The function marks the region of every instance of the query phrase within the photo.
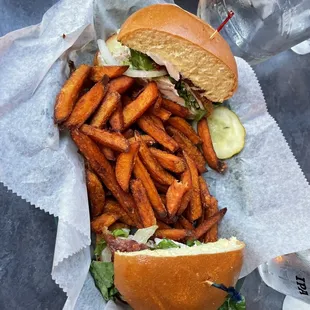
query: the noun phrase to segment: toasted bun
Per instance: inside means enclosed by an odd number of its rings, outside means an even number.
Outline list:
[[[216,34],[213,39],[210,39],[211,34],[216,30],[211,26],[192,14],[175,5],[169,4],[156,4],[141,9],[129,17],[123,25],[118,35],[118,40],[123,44],[131,48],[144,53],[152,53],[164,60],[172,63],[182,76],[189,79],[197,86],[206,91],[204,96],[214,102],[220,102],[232,96],[237,87],[237,81],[238,77],[236,63],[229,46],[220,34]]]
[[[194,247],[159,250],[145,250],[137,252],[123,253],[119,252],[115,253],[114,262],[114,282],[117,288],[128,303],[136,310],[166,310],[181,310],[179,309],[194,310],[217,310],[223,303],[226,296],[225,292],[210,286],[206,281],[211,281],[228,286],[234,286],[238,278],[242,266],[244,243],[234,238],[228,239],[221,239],[214,243],[210,243]]]

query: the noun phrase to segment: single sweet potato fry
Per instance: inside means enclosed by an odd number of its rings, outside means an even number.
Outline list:
[[[159,149],[154,148],[150,148],[150,150],[152,154],[155,158],[160,163],[162,167],[175,173],[180,173],[184,172],[185,168],[185,164],[184,159],[177,156],[161,150]]]
[[[195,229],[192,223],[183,216],[180,216],[179,218],[179,222],[182,226],[184,229],[193,230]]]
[[[226,163],[218,159],[216,154],[214,150],[208,125],[207,120],[205,117],[198,122],[198,133],[202,141],[202,148],[204,156],[209,166],[213,169],[220,173],[224,173],[227,168],[227,167]]]
[[[149,146],[154,146],[152,145],[156,144],[156,142],[151,136],[147,135],[140,135],[140,138]],[[134,137],[129,138],[128,140],[130,144],[136,142],[137,140],[137,138],[133,136]],[[133,133],[134,135],[134,132]]]
[[[100,216],[99,215],[104,212],[103,211],[105,202],[105,194],[104,189],[101,182],[95,173],[88,169],[86,169],[86,182],[88,195],[90,203],[90,212],[92,217]]]
[[[192,180],[190,171],[187,164],[186,165],[186,169],[182,175],[181,178],[181,182],[188,185],[189,189],[184,195],[182,199],[180,207],[177,212],[177,216],[178,216],[182,215],[187,208],[192,197]]]
[[[99,234],[101,233],[103,228],[111,226],[114,223],[120,218],[120,216],[119,214],[109,213],[103,213],[103,214],[91,221],[91,229],[94,233]]]
[[[90,90],[79,99],[74,108],[70,116],[66,122],[65,121],[65,126],[69,128],[74,128],[82,126],[86,120],[90,117],[99,105],[105,94],[107,90],[107,86],[100,81],[93,86]]]
[[[104,209],[104,213],[111,213],[115,214],[120,215],[120,221],[126,224],[131,226],[135,225],[135,224],[125,211],[124,211],[120,205],[117,201],[111,199],[107,199],[103,209]]]
[[[171,112],[173,115],[178,116],[182,118],[190,118],[191,116],[191,112],[187,108],[180,105],[168,99],[163,98],[162,105],[162,107]]]
[[[162,145],[170,151],[174,153],[179,147],[178,143],[163,130],[158,127],[152,120],[149,116],[143,115],[137,122],[139,127],[145,132],[152,137],[160,144]]]
[[[117,78],[112,80],[109,84],[109,91],[112,92],[117,92],[120,94],[122,94],[128,90],[134,83],[134,78],[129,77],[125,76],[121,76]]]
[[[171,229],[171,227],[163,222],[158,220],[157,221],[157,225],[159,229]]]
[[[153,114],[159,118],[164,122],[168,120],[170,118],[171,114],[171,112],[163,108],[159,108],[161,109],[154,109],[152,112]]]
[[[83,64],[73,72],[60,91],[57,97],[55,106],[54,111],[54,119],[55,123],[59,124],[67,120],[71,113],[81,91],[84,83],[88,76],[91,68],[90,66]]]
[[[95,54],[93,61],[93,65],[95,66],[99,66],[100,65],[98,61],[99,49]]]
[[[204,237],[204,242],[216,242],[218,239],[218,225],[217,223],[213,225],[209,231],[207,231]],[[211,199],[211,205],[205,211],[205,217],[208,218],[212,217],[214,215],[219,211],[218,208],[218,203],[215,197],[212,196]]]
[[[193,237],[196,239],[198,239],[206,233],[210,228],[221,220],[225,214],[227,210],[227,208],[224,208],[222,209],[211,217],[209,218],[207,218],[195,229]]]
[[[109,161],[115,161],[116,159],[115,153],[114,152],[111,148],[104,146],[100,144],[98,144],[98,146],[101,151],[104,155]]]
[[[123,131],[123,136],[127,139],[129,139],[133,137],[134,137],[134,133],[133,129],[130,128],[128,129],[124,132]],[[128,142],[131,143],[131,141]],[[154,142],[155,144],[155,141]]]
[[[138,118],[142,116],[147,109],[152,105],[154,104],[158,96],[158,89],[155,82],[150,82],[145,88],[141,94],[133,101],[125,107],[124,107],[123,111],[124,121],[124,128],[127,128],[135,122]]]
[[[189,188],[187,184],[183,184],[182,182],[177,182],[179,181],[175,180],[174,181],[170,186],[168,189],[166,196],[166,205],[168,213],[171,218],[175,216],[179,208],[180,208],[182,199],[184,195],[188,190]]]
[[[163,100],[161,95],[159,93],[159,95],[154,105],[151,109],[153,110],[151,111],[155,111],[160,109],[162,104],[162,100]]]
[[[208,209],[211,205],[211,199],[212,197],[209,191],[208,186],[205,180],[202,176],[199,176],[199,182],[201,198],[202,204],[205,209]]]
[[[201,139],[200,138],[196,133],[193,128],[185,119],[175,116],[176,117],[172,117],[166,122],[170,125],[182,132],[192,143],[196,145],[201,143]]]
[[[100,151],[95,142],[90,139],[87,135],[85,135],[78,130],[71,131],[72,138],[75,143],[80,151],[89,163],[91,167],[94,171],[100,178],[109,191],[110,191],[123,208],[134,222],[137,222],[135,211],[135,204],[133,199],[131,195],[122,190],[122,189],[117,182],[114,172],[113,168],[105,157]]]
[[[139,214],[143,227],[149,227],[155,225],[156,225],[156,220],[153,209],[152,208],[145,189],[141,181],[142,180],[137,179],[131,181],[130,185],[134,200],[135,200],[137,208],[137,213]]]
[[[99,143],[116,151],[121,152],[128,152],[129,148],[129,144],[127,140],[119,133],[114,132],[110,132],[106,130],[96,128],[86,124],[84,124],[81,128],[81,132],[82,132],[90,137],[98,143]]]
[[[156,116],[152,114],[149,115],[149,116],[151,119],[156,125],[156,126],[165,131],[165,130],[162,120]]]
[[[106,75],[110,78],[116,78],[121,76],[129,67],[130,66],[93,66],[91,69],[90,75],[90,79],[94,82],[97,82],[101,80]]]
[[[116,178],[119,184],[124,191],[128,192],[129,188],[129,183],[134,165],[135,164],[135,160],[139,150],[140,144],[140,142],[136,141],[130,145],[128,153],[123,153],[119,154],[119,155],[116,162],[115,170]]]
[[[122,131],[124,127],[123,110],[121,101],[120,100],[116,109],[111,116],[109,121],[112,129],[115,131]]]
[[[139,157],[140,156],[137,156],[133,172],[136,178],[141,180],[145,188],[150,201],[153,208],[156,213],[160,218],[164,218],[167,216],[167,212],[164,205],[163,204],[155,186],[150,176]]]
[[[173,240],[180,240],[193,235],[192,231],[184,229],[176,229],[170,228],[172,229],[159,229],[155,232],[154,236],[158,238],[165,238]]]
[[[198,175],[198,171],[194,161],[191,159],[185,151],[183,151],[183,154],[186,162],[189,168],[191,174],[192,184],[192,193],[188,211],[188,217],[190,221],[194,221],[201,217],[202,213],[202,207],[200,193],[199,180]]]
[[[181,132],[177,129],[171,126],[167,126],[169,127],[166,127],[166,130],[173,138],[178,144],[182,150],[186,151],[186,152],[191,159],[195,162],[200,173],[202,173],[206,171],[206,164],[205,160],[203,156],[197,147]]]
[[[152,177],[153,179],[162,184],[171,185],[175,179],[174,177],[165,170],[162,167],[153,156],[150,151],[143,139],[140,139],[140,136],[137,131],[135,134],[138,139],[140,142],[140,147],[139,151],[140,157],[148,171]]]
[[[122,222],[116,222],[110,226],[109,229],[112,233],[114,230],[121,229],[130,229],[130,225],[128,225]]]
[[[109,119],[112,114],[117,108],[120,102],[120,95],[116,92],[108,92],[101,104],[95,113],[90,123],[90,125],[97,128],[102,129]]]

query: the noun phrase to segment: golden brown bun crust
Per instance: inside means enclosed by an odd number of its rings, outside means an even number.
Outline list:
[[[228,44],[219,33],[211,41],[210,36],[215,30],[215,29],[194,15],[182,9],[175,5],[169,4],[155,4],[141,9],[128,18],[123,25],[118,35],[118,40],[124,43],[126,42],[126,37],[128,37],[134,32],[141,29],[149,29],[171,34],[178,37],[183,38],[211,53],[226,65],[233,73],[236,81],[235,86],[232,92],[236,91],[238,76],[236,62]]]
[[[213,281],[217,283],[221,283],[227,286],[234,286],[238,278],[242,266],[243,258],[243,249],[224,253],[171,257],[158,257],[142,255],[130,256],[115,254],[114,265],[114,271],[115,275],[114,282],[117,288],[131,306],[136,310],[179,310],[183,309],[190,310],[217,310],[224,302],[226,295],[224,292],[205,283],[206,280]]]

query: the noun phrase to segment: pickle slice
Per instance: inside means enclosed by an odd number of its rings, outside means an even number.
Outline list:
[[[225,107],[216,107],[213,112],[208,118],[208,123],[211,137],[214,149],[219,159],[225,159],[230,158],[235,155],[239,153],[243,148],[245,144],[246,131],[239,119],[237,115],[229,109]]]

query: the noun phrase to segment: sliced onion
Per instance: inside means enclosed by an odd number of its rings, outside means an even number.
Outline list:
[[[118,63],[114,58],[108,48],[104,40],[100,39],[98,39],[97,42],[99,48],[100,54],[100,56],[105,63],[107,64],[105,65],[118,65]]]
[[[161,70],[147,71],[141,70],[129,69],[123,74],[130,77],[145,78],[151,78],[163,76],[167,75],[167,71],[163,69]]]
[[[147,243],[148,239],[153,236],[158,227],[157,225],[154,225],[146,228],[138,229],[134,236],[132,237],[132,241],[133,240],[140,243]]]
[[[106,246],[103,250],[101,254],[101,261],[104,262],[111,262],[112,256],[111,250],[110,250],[108,246]]]

